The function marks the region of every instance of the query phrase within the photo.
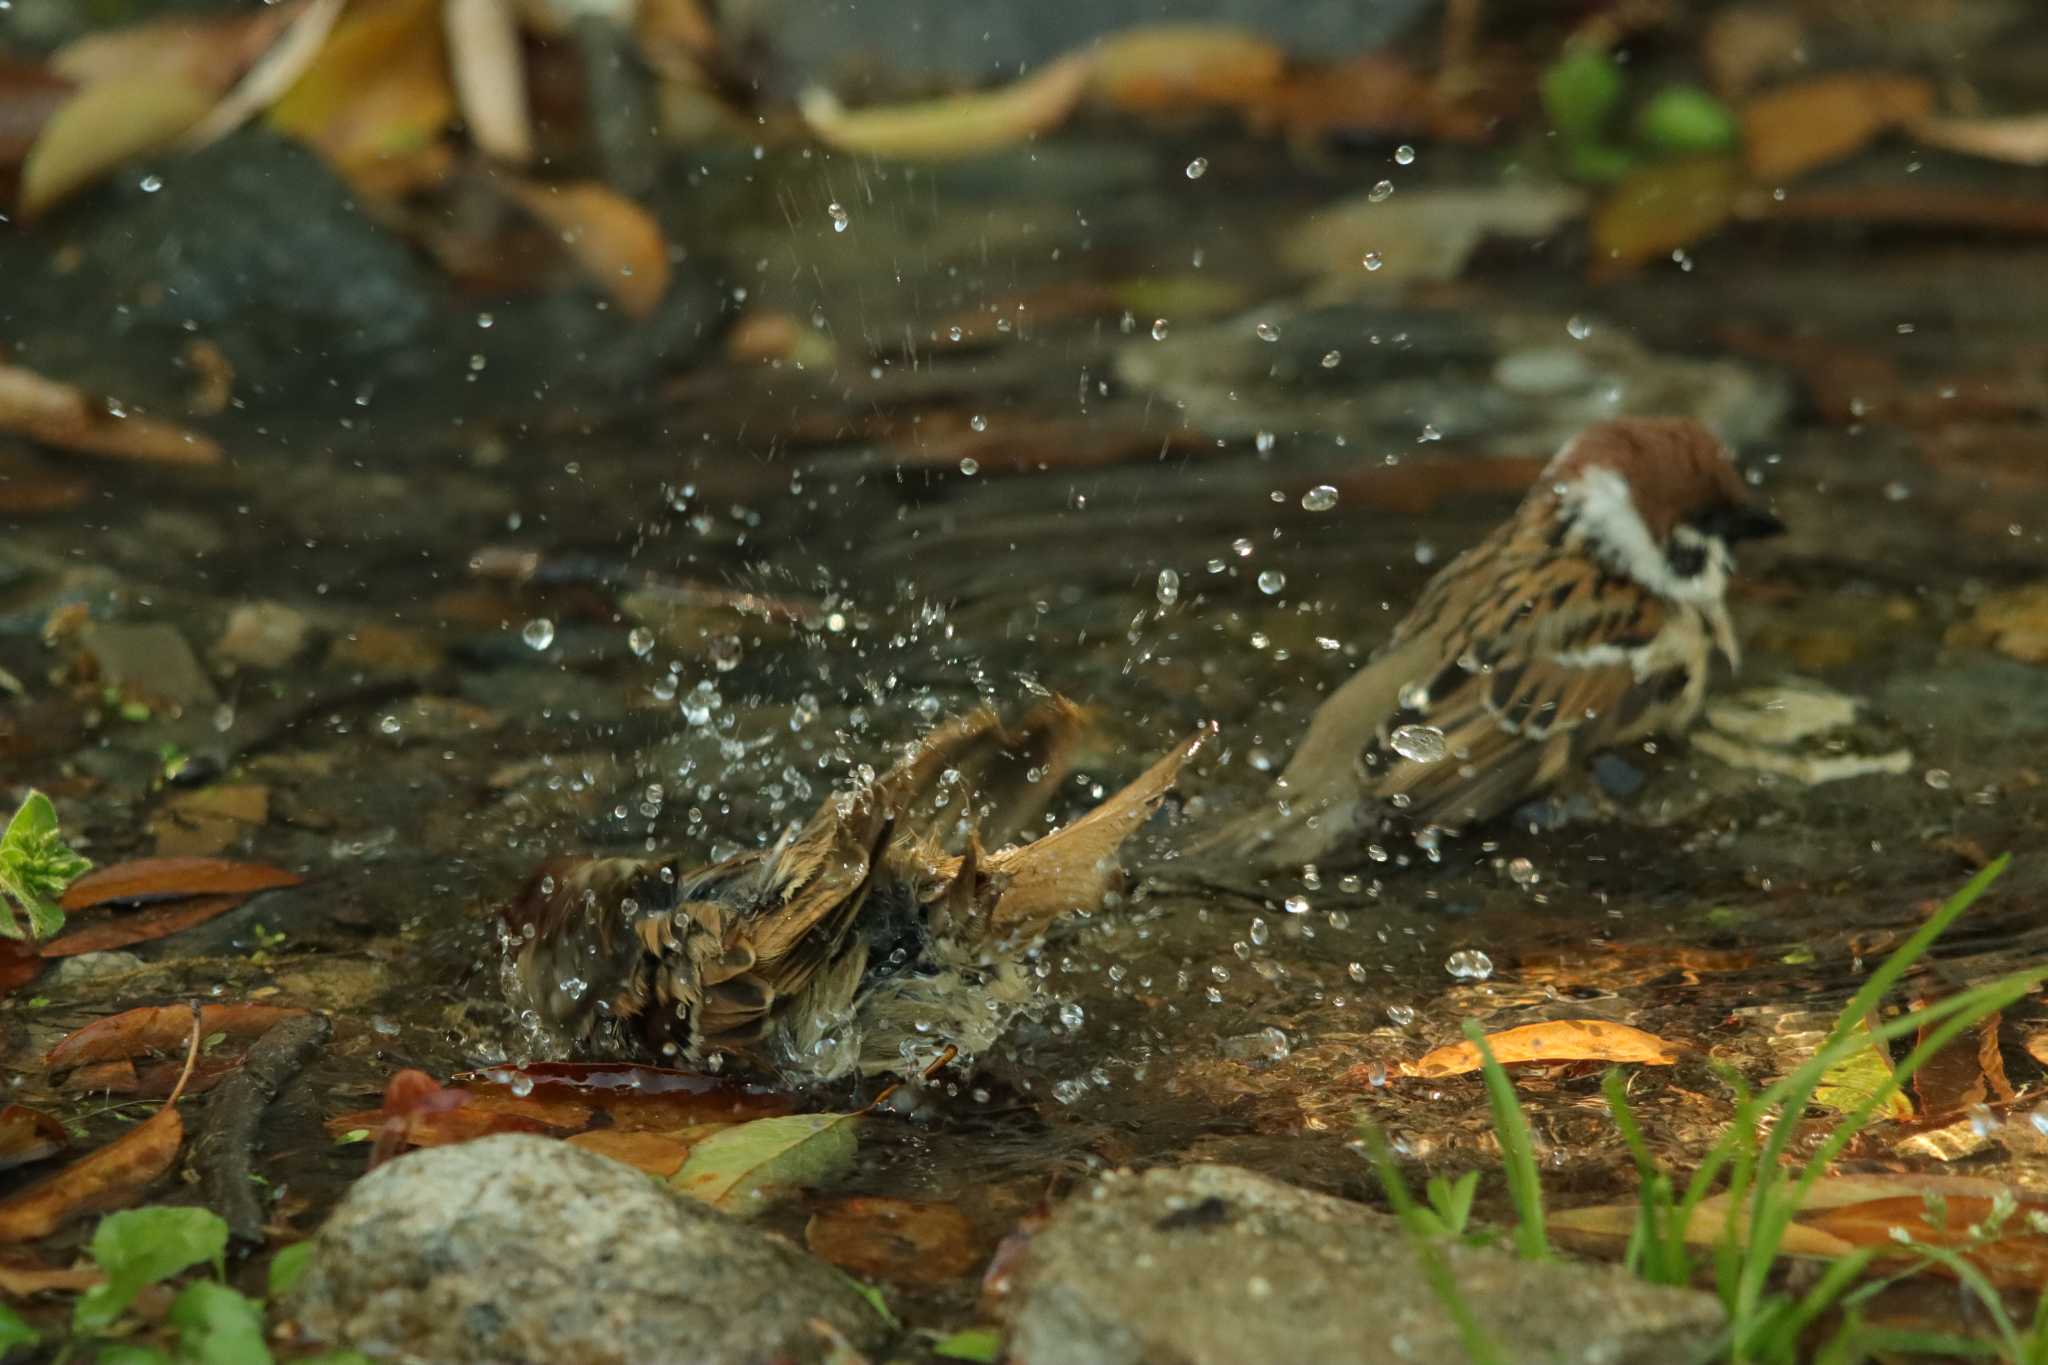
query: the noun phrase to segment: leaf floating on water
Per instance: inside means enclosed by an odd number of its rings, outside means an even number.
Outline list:
[[[630,318],[643,319],[652,315],[667,292],[672,277],[667,244],[659,224],[647,210],[621,194],[595,182],[548,184],[514,181],[506,186],[513,199],[558,234],[563,246],[593,283],[606,292]]]
[[[995,91],[962,94],[927,101],[849,111],[823,89],[808,90],[799,99],[800,112],[813,133],[824,143],[841,150],[907,160],[941,160],[967,157],[1022,143],[1060,124],[1072,111],[1089,79],[1094,61],[1082,53],[1057,60],[1031,76]]]
[[[1813,1103],[1847,1114],[1854,1113],[1891,1080],[1894,1062],[1881,1039],[1871,1038],[1870,1044],[1827,1070],[1812,1096]],[[1913,1104],[1902,1092],[1894,1091],[1888,1095],[1876,1117],[1904,1119],[1913,1117]],[[1868,1020],[1859,1022],[1856,1032],[1869,1035]]]
[[[1629,1026],[1598,1019],[1553,1021],[1527,1025],[1487,1035],[1487,1043],[1501,1064],[1578,1061],[1629,1062],[1652,1065],[1676,1064],[1681,1048],[1660,1037]],[[1433,1079],[1480,1071],[1481,1061],[1478,1049],[1468,1041],[1438,1048],[1402,1068],[1404,1075]]]
[[[694,1148],[682,1168],[669,1182],[675,1189],[727,1212],[748,1216],[768,1207],[795,1187],[826,1185],[850,1165],[857,1149],[858,1113],[796,1115],[758,1120],[718,1132]]]
[[[124,915],[97,918],[42,945],[41,954],[43,958],[59,958],[126,947],[138,943],[153,941],[208,921],[243,904],[247,897],[238,895],[189,897]]]
[[[610,1128],[575,1134],[566,1139],[568,1143],[624,1163],[655,1177],[665,1179],[675,1176],[693,1149],[692,1144],[666,1134]]]
[[[1754,97],[1742,111],[1744,151],[1750,176],[1769,185],[1792,179],[1856,152],[1887,130],[1922,118],[1932,110],[1935,89],[1921,77],[1878,72],[1829,75],[1784,85]]]
[[[184,1042],[192,1027],[193,1013],[184,1005],[152,1007],[140,1007],[94,1021],[64,1038],[46,1055],[45,1064],[52,1070],[117,1059],[131,1059],[153,1052],[169,1052]],[[301,1008],[246,1004],[238,1005],[206,1005],[199,1013],[200,1036],[255,1039],[277,1023],[307,1013]]]
[[[970,1221],[953,1205],[882,1197],[855,1196],[836,1200],[810,1218],[805,1230],[805,1244],[815,1254],[856,1276],[905,1284],[942,1284],[970,1273],[981,1260]]]
[[[159,901],[180,897],[223,894],[245,895],[264,890],[299,885],[303,879],[295,873],[261,863],[202,857],[140,858],[100,868],[72,883],[60,902],[68,913],[115,903]]]

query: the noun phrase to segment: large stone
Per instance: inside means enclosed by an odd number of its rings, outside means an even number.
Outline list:
[[[314,1259],[285,1306],[307,1335],[318,1342],[445,1364],[577,1361],[584,1365],[815,1361],[826,1355],[828,1336],[812,1325],[819,1321],[857,1346],[875,1346],[884,1335],[883,1323],[842,1274],[782,1239],[683,1198],[630,1167],[565,1143],[524,1135],[506,1135],[409,1154],[369,1174],[354,1187],[318,1234]]]
[[[1401,1362],[1405,1365],[1464,1365],[1469,1360],[1452,1319],[1430,1287],[1398,1221],[1354,1203],[1298,1189],[1231,1166],[1194,1166],[1109,1177],[1066,1203],[1031,1241],[1019,1270],[1007,1359],[1020,1365],[1124,1365],[1168,1361],[1181,1365],[1248,1365],[1276,1361]],[[1650,1286],[1616,1267],[1528,1262],[1503,1252],[1452,1246],[1446,1252],[1466,1302],[1514,1362],[1570,1361],[1577,1365],[1678,1365],[1702,1357],[1724,1320],[1719,1302],[1705,1293]]]

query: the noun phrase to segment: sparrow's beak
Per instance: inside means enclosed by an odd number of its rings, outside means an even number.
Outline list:
[[[1745,504],[1728,504],[1713,509],[1700,519],[1699,529],[1720,539],[1724,544],[1732,545],[1742,541],[1766,538],[1783,533],[1787,528],[1778,517],[1761,507]]]

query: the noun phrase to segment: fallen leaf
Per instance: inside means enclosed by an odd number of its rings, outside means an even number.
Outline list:
[[[223,90],[275,43],[278,34],[297,18],[301,6],[293,2],[236,13],[215,13],[202,16],[168,16],[115,27],[95,28],[60,48],[50,59],[52,70],[81,85],[137,81],[142,76],[174,79],[214,93]]]
[[[77,84],[42,64],[0,55],[0,168],[14,166],[23,159],[44,125],[75,91]]]
[[[113,916],[94,916],[89,922],[41,945],[41,957],[58,958],[116,949],[161,938],[205,922],[241,905],[248,897],[238,895],[191,897],[130,913]]]
[[[148,821],[159,856],[212,856],[231,847],[269,820],[269,787],[255,784],[213,785],[170,796]]]
[[[677,1190],[727,1212],[747,1217],[768,1207],[795,1187],[825,1185],[850,1166],[857,1148],[856,1129],[860,1113],[793,1115],[759,1120],[724,1129],[698,1144],[669,1183]]]
[[[199,465],[219,463],[223,454],[220,446],[209,438],[161,420],[123,411],[120,416],[107,401],[96,399],[73,386],[48,379],[22,367],[0,364],[0,430],[14,433],[48,446],[85,454],[160,463]]]
[[[625,1131],[614,1128],[574,1134],[565,1140],[571,1144],[624,1163],[663,1180],[673,1176],[681,1169],[693,1146],[666,1134],[640,1131]]]
[[[2002,118],[1962,118],[1931,116],[1915,119],[1907,129],[1919,143],[1978,157],[2029,166],[2048,165],[2048,113]]]
[[[1919,120],[1931,111],[1935,94],[1931,83],[1921,77],[1884,73],[1848,73],[1817,77],[1784,85],[1753,97],[1742,110],[1745,158],[1751,177],[1770,186],[1789,180],[1854,153],[1887,130]]]
[[[1869,1046],[1858,1050],[1825,1071],[1812,1096],[1813,1103],[1847,1114],[1857,1111],[1890,1081],[1894,1062],[1885,1043],[1872,1036]],[[1900,1091],[1892,1090],[1874,1117],[1904,1119],[1911,1118],[1914,1112],[1912,1102]],[[1869,1026],[1867,1020],[1859,1022],[1855,1031],[1868,1036]]]
[[[2032,584],[1987,595],[1978,601],[1970,620],[1951,626],[1943,642],[1952,647],[1989,647],[2023,663],[2048,665],[2048,584]]]
[[[1244,96],[1221,102],[1244,104],[1248,125],[1256,132],[1271,128],[1297,142],[1334,138],[1425,136],[1470,142],[1483,137],[1491,120],[1443,98],[1437,80],[1387,52],[1360,54],[1335,64],[1283,72],[1269,91],[1248,90]]]
[[[20,1300],[46,1292],[75,1293],[92,1288],[106,1281],[104,1272],[93,1266],[76,1266],[54,1267],[8,1258],[0,1258],[0,1297]]]
[[[1882,1248],[1891,1256],[1911,1256],[1913,1247],[1899,1238],[1910,1237],[1912,1243],[1953,1249],[2002,1288],[2036,1290],[2048,1274],[2048,1237],[2030,1230],[2030,1217],[2048,1215],[2048,1202],[2022,1201],[1994,1237],[1984,1241],[1972,1228],[1985,1223],[1994,1211],[1994,1198],[1959,1193],[1931,1198],[1922,1192],[1850,1203],[1834,1208],[1801,1214],[1800,1223],[1859,1248]]]
[[[796,1101],[786,1093],[732,1078],[628,1063],[534,1062],[458,1074],[450,1079],[472,1094],[499,1093],[543,1100],[566,1099],[610,1116],[616,1130],[666,1132],[713,1122],[728,1124],[791,1113]]]
[[[1960,1035],[1926,1059],[1914,1073],[1911,1084],[1921,1117],[1934,1122],[1962,1112],[1985,1101],[1991,1091],[1986,1071],[1986,1047],[2003,1083],[2003,1069],[1997,1046],[1997,1032],[2002,1015],[1995,1013],[1987,1017],[1976,1036]],[[1923,1024],[1915,1043],[1925,1043],[1931,1028]],[[1935,1001],[1925,997],[1916,1002],[1915,1008],[1924,1008]]]
[[[666,240],[655,218],[639,204],[597,182],[540,183],[511,180],[505,185],[509,195],[556,233],[566,250],[588,277],[606,292],[630,318],[643,319],[653,314],[670,287],[671,271]]]
[[[443,18],[457,101],[472,140],[488,157],[514,165],[525,165],[533,154],[533,128],[527,100],[525,66],[517,13],[501,0],[445,0]]]
[[[812,1252],[857,1277],[918,1285],[937,1285],[970,1274],[981,1260],[970,1221],[953,1205],[882,1197],[858,1196],[835,1200],[811,1217],[805,1228],[805,1243]]]
[[[192,1012],[184,1005],[136,1008],[103,1018],[70,1034],[53,1047],[45,1058],[45,1065],[53,1071],[89,1063],[173,1050],[184,1041],[192,1026]],[[199,1014],[201,1037],[223,1034],[232,1038],[256,1038],[280,1021],[307,1013],[301,1008],[245,1004],[204,1005]]]
[[[180,138],[180,145],[190,150],[207,146],[232,132],[288,91],[319,54],[346,0],[311,0],[300,7],[280,6],[289,20],[284,30],[227,94],[200,120]]]
[[[1284,231],[1277,248],[1280,259],[1289,269],[1315,276],[1322,287],[1341,294],[1386,290],[1406,282],[1455,280],[1481,242],[1495,238],[1534,240],[1551,235],[1586,211],[1585,192],[1571,187],[1510,184],[1483,189],[1420,189],[1378,203],[1367,193],[1321,207]],[[1368,257],[1379,264],[1369,271],[1364,264]]]
[[[70,1138],[62,1124],[42,1111],[18,1104],[10,1104],[0,1111],[0,1171],[43,1160],[70,1147]]]
[[[11,939],[0,941],[0,995],[4,995],[37,979],[45,965],[41,954],[35,945]]]
[[[1805,59],[1806,32],[1802,18],[1770,6],[1753,4],[1732,6],[1714,12],[1701,39],[1701,60],[1717,93],[1732,101],[1750,93],[1762,80],[1795,70]]]
[[[183,1087],[173,1091],[154,1115],[109,1144],[35,1183],[0,1200],[0,1243],[31,1241],[46,1236],[77,1215],[123,1207],[133,1201],[173,1166],[183,1143],[184,1127],[176,1106]],[[196,1018],[189,1036],[187,1067],[196,1059],[200,1032]]]
[[[1286,53],[1275,44],[1248,30],[1222,25],[1192,23],[1142,26],[1107,35],[1095,44],[1088,83],[1091,98],[1122,112],[1157,115],[1184,115],[1215,107],[1240,108],[1270,102],[1286,68]]]
[[[1678,1046],[1647,1032],[1625,1025],[1598,1019],[1550,1021],[1526,1025],[1487,1035],[1487,1044],[1502,1065],[1537,1062],[1588,1061],[1630,1062],[1654,1065],[1673,1065],[1680,1059]],[[1404,1075],[1431,1079],[1465,1074],[1482,1069],[1478,1048],[1469,1041],[1437,1048],[1401,1068]]]
[[[812,88],[799,97],[799,110],[817,139],[840,150],[906,160],[941,160],[968,157],[1022,143],[1062,123],[1072,110],[1088,81],[1092,65],[1089,56],[1078,54],[1058,59],[1029,77],[995,91],[970,93],[903,105],[847,110],[827,91]]]
[[[444,163],[418,154],[440,138],[456,114],[456,98],[449,80],[438,0],[357,0],[298,79],[268,110],[272,126],[313,146],[335,170],[369,193],[394,194],[438,178]]]
[[[1616,186],[1594,212],[1589,228],[1593,252],[1591,269],[1596,278],[1623,273],[1693,243],[1717,230],[1733,215],[1742,184],[1741,168],[1733,157],[1706,156],[1656,163],[1631,173]]]
[[[80,1066],[65,1076],[60,1088],[68,1093],[119,1095],[141,1098],[161,1098],[172,1092],[183,1078],[187,1095],[203,1094],[241,1068],[244,1058],[240,1053],[215,1053],[201,1056],[188,1075],[178,1061],[167,1061],[140,1067],[127,1058]]]
[[[144,903],[198,895],[243,895],[301,884],[299,875],[267,864],[226,859],[181,857],[135,859],[95,869],[71,884],[59,902],[63,909],[71,913],[113,904]]]
[[[47,120],[23,162],[18,200],[23,219],[33,220],[113,168],[142,153],[168,145],[206,113],[214,99],[210,90],[173,80],[108,80],[89,85],[75,93]]]

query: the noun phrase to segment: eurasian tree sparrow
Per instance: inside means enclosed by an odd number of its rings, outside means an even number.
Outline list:
[[[1700,710],[1716,649],[1736,667],[1740,656],[1724,600],[1736,542],[1781,532],[1779,519],[1753,503],[1726,447],[1694,419],[1629,418],[1590,426],[1563,447],[1508,521],[1437,574],[1383,647],[1320,708],[1278,783],[1276,812],[1241,825],[1230,843],[1270,865],[1299,864],[1349,851],[1390,814],[1419,829],[1454,830],[1507,812],[1546,789],[1592,752],[1655,734],[1680,733]]]

